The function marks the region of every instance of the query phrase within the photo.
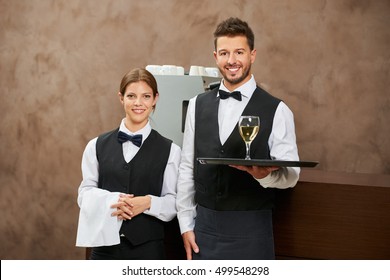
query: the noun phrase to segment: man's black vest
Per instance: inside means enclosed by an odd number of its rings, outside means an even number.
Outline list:
[[[123,157],[122,145],[117,141],[118,128],[98,137],[96,148],[97,157],[99,164],[99,176],[98,187],[113,192],[117,192],[133,194],[136,196],[151,195],[160,196],[162,188],[164,172],[168,161],[172,141],[163,137],[157,131],[152,130],[149,136],[143,143],[140,149],[133,159],[128,164]],[[141,214],[127,221],[124,221],[120,230],[133,245],[141,244],[150,240],[162,239],[164,235],[164,229],[163,222],[156,218],[145,214]]]
[[[196,192],[195,200],[198,204],[207,208],[218,210],[251,210],[268,209],[273,207],[274,193],[273,189],[268,189],[261,187],[257,181],[249,174],[225,165],[200,164],[196,159],[200,157],[231,158],[245,158],[245,144],[240,135],[238,125],[222,146],[219,136],[218,115],[218,107],[220,100],[217,96],[218,88],[211,91],[200,94],[196,100],[195,119],[195,147],[194,176]],[[268,145],[268,141],[272,128],[274,115],[280,100],[272,96],[265,91],[258,87],[254,92],[242,115],[252,115],[260,117],[260,130],[258,134],[251,144],[251,157],[254,159],[270,159],[270,153]]]

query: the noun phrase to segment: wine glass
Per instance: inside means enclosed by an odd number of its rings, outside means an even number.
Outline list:
[[[241,136],[245,142],[246,148],[246,155],[245,160],[250,160],[250,146],[252,142],[257,135],[259,131],[260,125],[260,120],[258,116],[241,116],[239,120],[239,131]]]

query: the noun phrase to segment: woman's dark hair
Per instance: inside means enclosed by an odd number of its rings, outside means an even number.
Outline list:
[[[135,68],[127,73],[122,79],[119,90],[122,95],[124,95],[127,87],[129,84],[141,81],[143,81],[151,87],[153,94],[155,98],[158,92],[157,83],[155,78],[150,72],[145,69],[141,68]]]

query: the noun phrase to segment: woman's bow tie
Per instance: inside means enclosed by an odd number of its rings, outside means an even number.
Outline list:
[[[130,141],[135,145],[138,147],[140,147],[142,143],[142,136],[141,134],[137,134],[132,136],[125,133],[121,131],[119,131],[118,134],[118,141],[119,143],[123,143],[129,141]]]

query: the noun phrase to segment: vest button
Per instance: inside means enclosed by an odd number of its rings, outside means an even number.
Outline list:
[[[222,196],[222,192],[218,192],[217,194],[218,196]]]
[[[126,164],[122,167],[126,170],[130,169],[129,168],[128,164]]]

